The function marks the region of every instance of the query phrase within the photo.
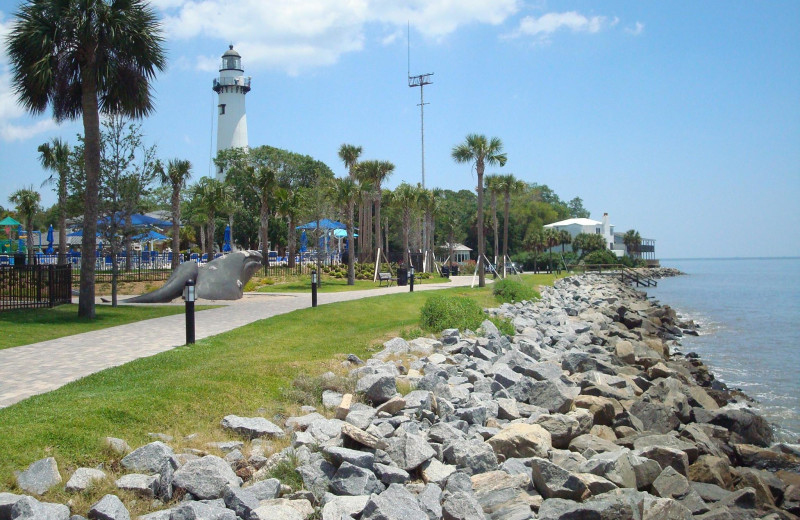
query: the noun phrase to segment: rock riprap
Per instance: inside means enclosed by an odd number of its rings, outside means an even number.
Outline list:
[[[283,428],[263,418],[224,417],[221,425],[237,439],[211,445],[226,458],[194,452],[176,454],[160,440],[132,451],[121,462],[129,474],[117,482],[149,499],[169,500],[174,492],[182,501],[140,518],[145,520],[199,518],[260,520],[264,519],[381,520],[674,519],[792,519],[800,512],[800,445],[774,442],[771,426],[747,406],[746,398],[717,382],[696,355],[680,353],[679,337],[697,326],[610,276],[588,275],[563,279],[543,290],[541,300],[504,304],[486,312],[510,320],[517,333],[505,337],[488,319],[477,332],[445,330],[439,339],[391,340],[372,359],[345,361],[359,396],[326,391],[322,403],[334,419],[306,406],[302,416],[286,418]],[[67,507],[43,503],[34,498],[0,492],[0,518],[32,518],[33,510],[59,519]],[[124,506],[109,494],[94,507],[96,518],[125,518]],[[51,462],[38,461],[34,466],[49,478],[24,475],[21,481],[39,483],[30,492],[43,493],[55,480]],[[293,488],[269,476],[287,464],[294,464],[303,487]],[[291,445],[267,458],[262,438],[286,436]],[[69,479],[77,484],[104,477],[83,468]],[[649,273],[653,276],[676,274],[663,270]]]

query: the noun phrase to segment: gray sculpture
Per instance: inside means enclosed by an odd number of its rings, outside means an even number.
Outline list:
[[[181,264],[172,274],[163,287],[151,292],[123,301],[127,303],[166,303],[181,296],[187,280],[191,279],[195,280],[197,298],[216,300],[234,300],[242,298],[244,286],[262,265],[262,254],[257,251],[236,251],[199,266],[193,261]]]

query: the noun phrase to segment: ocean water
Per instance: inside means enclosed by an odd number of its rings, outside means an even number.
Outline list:
[[[688,275],[660,280],[657,288],[649,288],[647,293],[662,303],[672,306],[679,314],[692,319],[701,326],[699,337],[686,336],[681,340],[683,353],[697,352],[716,377],[732,388],[740,389],[757,401],[756,409],[775,426],[777,436],[782,440],[797,442],[800,437],[800,258],[688,259],[662,260],[662,266],[678,268]]]

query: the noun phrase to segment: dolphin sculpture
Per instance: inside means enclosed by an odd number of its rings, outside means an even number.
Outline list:
[[[166,303],[181,296],[187,280],[191,279],[195,280],[197,298],[216,300],[234,300],[243,298],[243,288],[257,270],[261,267],[263,258],[261,252],[249,250],[234,252],[213,260],[200,266],[194,261],[186,262],[180,265],[161,288],[139,296],[123,300],[127,303]]]

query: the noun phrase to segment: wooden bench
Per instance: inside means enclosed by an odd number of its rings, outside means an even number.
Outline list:
[[[387,286],[391,286],[391,283],[397,279],[393,278],[391,273],[387,272],[379,272],[378,275],[379,286],[381,285],[383,281],[387,281]]]

